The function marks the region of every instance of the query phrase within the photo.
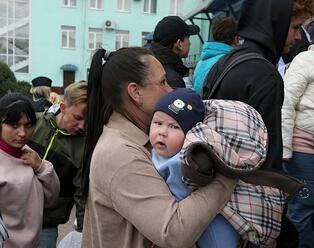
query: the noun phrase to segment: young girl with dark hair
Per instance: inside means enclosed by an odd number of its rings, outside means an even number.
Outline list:
[[[57,199],[59,192],[59,181],[51,163],[40,158],[37,153],[25,145],[32,135],[36,121],[36,115],[29,99],[22,95],[15,93],[6,95],[0,99],[0,201],[0,211],[9,234],[9,239],[6,240],[4,244],[6,248],[15,247],[37,247],[38,243],[38,239],[42,226],[42,217],[44,205],[49,206]]]
[[[83,240],[82,247],[135,247],[140,248],[157,246],[162,247],[194,247],[197,240],[205,228],[226,204],[237,181],[218,175],[211,184],[196,190],[189,196],[181,202],[176,202],[167,185],[152,164],[150,152],[151,148],[149,141],[148,132],[153,110],[156,103],[162,96],[171,90],[166,81],[165,72],[159,61],[145,48],[123,48],[109,55],[106,51],[102,49],[96,52],[91,63],[88,85],[87,144],[85,154],[85,172],[83,172],[83,185],[87,199],[83,231]]]

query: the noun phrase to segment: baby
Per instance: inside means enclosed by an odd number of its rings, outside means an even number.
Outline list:
[[[165,180],[168,185],[170,190],[175,197],[177,201],[181,201],[191,193],[191,189],[182,182],[181,162],[179,155],[181,149],[184,143],[186,133],[196,124],[203,121],[205,113],[204,105],[199,95],[191,89],[185,88],[179,88],[170,92],[161,98],[156,104],[150,128],[150,141],[153,147],[152,154],[153,163],[158,172]],[[197,243],[199,247],[237,247],[239,236],[235,230],[227,220],[222,215],[218,214],[208,226],[200,238]]]

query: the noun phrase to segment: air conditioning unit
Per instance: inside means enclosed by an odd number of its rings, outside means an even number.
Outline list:
[[[116,24],[115,21],[111,20],[106,20],[104,24],[104,27],[107,29],[115,29],[116,28]]]

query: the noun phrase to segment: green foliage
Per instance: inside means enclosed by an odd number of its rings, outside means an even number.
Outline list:
[[[7,81],[5,82],[0,84],[0,98],[6,94],[10,92],[18,92],[31,98],[30,90],[31,86],[29,82],[23,81],[13,82]]]
[[[32,96],[30,92],[31,84],[29,82],[25,81],[18,81],[16,86],[17,86],[15,91],[20,93],[31,98],[32,98]]]
[[[16,82],[16,79],[13,72],[10,69],[7,64],[4,63],[0,61],[0,82],[1,84],[7,81],[14,82]]]
[[[0,98],[6,94],[7,93],[11,91],[10,87],[13,83],[6,81],[5,82],[1,82],[0,85]]]
[[[2,62],[0,62],[0,98],[4,95],[10,92],[18,92],[27,96],[31,98],[31,95],[29,91],[30,91],[31,85],[29,82],[23,81],[17,81],[14,75],[14,74],[6,64]]]

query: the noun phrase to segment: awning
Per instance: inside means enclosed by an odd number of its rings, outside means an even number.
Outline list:
[[[78,69],[78,67],[72,64],[65,64],[61,66],[60,69],[64,71],[77,71]]]
[[[214,14],[218,12],[224,12],[228,15],[235,15],[235,14],[240,8],[243,1],[244,0],[207,0],[203,3],[202,3],[196,8],[187,14],[182,18],[185,20],[192,20],[193,18],[198,19],[204,19],[202,18],[196,18],[197,14],[205,13],[208,18],[208,13]]]
[[[237,13],[239,13],[243,0],[206,0],[206,1],[202,3],[197,7],[190,12],[183,16],[183,20],[187,21],[188,20],[193,24],[195,24],[194,20],[203,20],[208,21],[211,23],[213,17],[217,15],[232,16],[236,17]],[[204,43],[203,39],[200,33],[198,35],[200,39],[201,43]],[[210,31],[209,29],[209,33],[208,38],[210,35]]]

